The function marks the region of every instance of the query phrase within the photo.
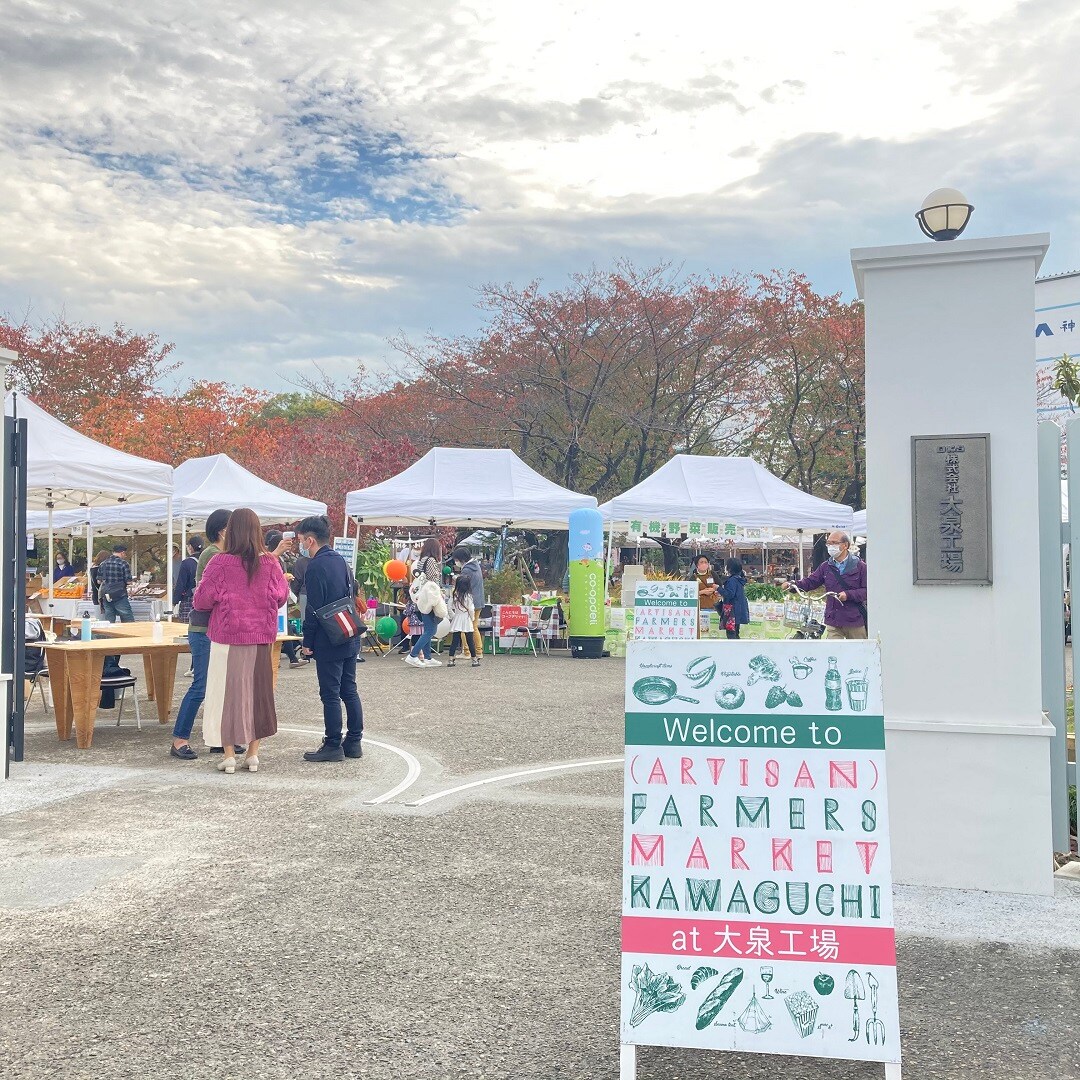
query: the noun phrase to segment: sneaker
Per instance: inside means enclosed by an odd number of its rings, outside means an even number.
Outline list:
[[[337,744],[331,744],[324,741],[321,747],[317,750],[304,753],[303,757],[305,761],[312,762],[337,762],[344,761],[345,757],[344,751],[341,745]]]
[[[432,667],[443,666],[441,661],[431,658],[432,659],[427,659],[422,662],[422,666],[427,667]]]
[[[481,666],[481,662],[479,658],[472,658],[471,666],[475,668]]]
[[[456,658],[450,658],[448,661],[446,666],[449,668],[456,666]]]
[[[363,758],[362,739],[353,740],[347,739],[342,744],[343,751],[346,758]]]
[[[189,669],[183,673],[184,677],[192,678],[194,674],[193,669]]]
[[[198,759],[198,755],[189,744],[184,744],[179,747],[171,746],[170,751],[170,756],[182,760],[189,761]]]
[[[421,668],[426,666],[425,662],[418,657],[414,657],[410,655],[405,658],[404,662],[411,666]]]
[[[291,668],[298,668],[303,666],[302,662],[298,660],[294,661],[290,661],[289,666]]]

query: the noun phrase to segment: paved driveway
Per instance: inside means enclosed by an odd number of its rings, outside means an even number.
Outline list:
[[[0,792],[0,1072],[6,1080],[49,1078],[413,1078],[615,1078],[618,1071],[618,949],[622,660],[578,661],[556,657],[487,659],[482,668],[413,670],[394,659],[369,661],[360,669],[370,743],[364,760],[317,766],[301,762],[301,751],[316,744],[320,720],[313,669],[281,670],[281,733],[264,747],[260,774],[218,775],[208,757],[189,765],[169,759],[167,729],[100,720],[92,751],[60,743],[35,702],[27,758]],[[1079,1076],[1080,895],[1064,882],[1058,900],[1035,903],[900,888],[897,900],[906,1076],[921,1078],[1000,1077],[1048,1080]],[[640,1053],[640,1078],[880,1078],[880,1067],[654,1049]]]

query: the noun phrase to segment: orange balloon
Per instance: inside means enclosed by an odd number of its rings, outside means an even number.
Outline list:
[[[399,560],[395,559],[389,561],[385,564],[384,571],[388,579],[393,582],[401,582],[407,579],[408,573],[408,569],[405,563]]]
[[[408,618],[404,618],[402,625],[402,632],[407,635],[408,635],[410,631]]]

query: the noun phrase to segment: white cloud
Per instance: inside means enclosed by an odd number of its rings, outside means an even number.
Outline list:
[[[241,0],[225,9],[183,0],[122,6],[108,0],[10,0],[1,19],[0,307],[127,323],[176,339],[188,373],[276,386],[314,358],[341,372],[353,355],[377,365],[386,359],[385,337],[395,331],[457,333],[476,324],[473,287],[487,280],[548,278],[621,256],[750,271],[788,264],[813,271],[824,288],[850,287],[845,249],[856,244],[916,238],[909,216],[928,189],[959,182],[978,204],[975,224],[990,232],[1052,226],[1073,251],[1080,231],[1070,193],[1080,154],[1071,108],[1079,92],[1077,21],[1067,0],[985,0],[946,10],[927,0],[896,6],[782,2],[764,9],[700,2],[674,6],[624,0],[515,5],[496,0],[441,6],[422,0],[385,4],[324,0],[305,14],[285,0]]]

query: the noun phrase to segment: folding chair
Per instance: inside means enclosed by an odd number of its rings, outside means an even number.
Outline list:
[[[492,645],[491,655],[495,656],[497,648],[497,641],[495,632],[494,617],[494,611],[492,605],[486,604],[481,608],[478,620],[477,628],[481,636],[481,646],[485,637],[490,637]]]
[[[534,632],[532,626],[527,625],[507,628],[497,627],[498,637],[509,637],[512,639],[508,654],[512,655],[516,646],[516,639],[524,636],[535,657],[538,655],[536,649]]]
[[[24,677],[30,682],[30,691],[27,697],[27,704],[31,702],[35,688],[39,692],[45,711],[49,713],[49,704],[45,694],[45,684],[42,680],[49,680],[45,650],[37,645],[46,642],[45,632],[39,620],[28,618],[24,620]]]
[[[137,725],[137,729],[141,731],[141,715],[136,687],[136,679],[134,675],[120,675],[102,678],[101,686],[102,690],[109,689],[120,692],[120,696],[117,705],[117,717],[116,726],[120,726],[123,708],[127,690],[131,688],[134,703]]]
[[[536,636],[541,643],[541,647],[545,654],[550,654],[550,638],[552,631],[551,623],[552,618],[556,611],[554,607],[549,606],[540,609],[538,625],[536,631]]]

